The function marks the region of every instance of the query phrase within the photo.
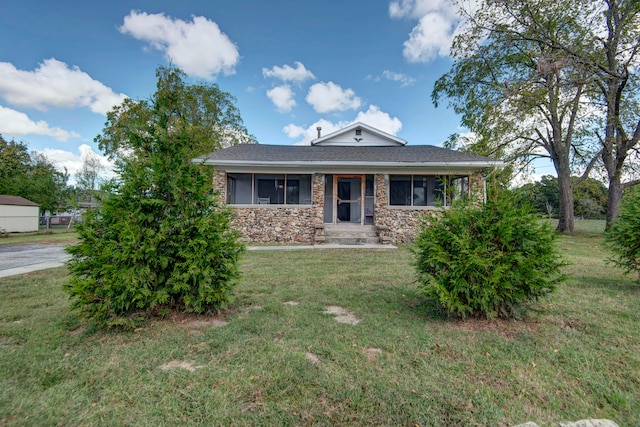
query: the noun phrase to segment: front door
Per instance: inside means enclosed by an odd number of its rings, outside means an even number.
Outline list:
[[[363,212],[363,177],[359,175],[341,176],[337,175],[334,184],[334,192],[335,196],[334,201],[335,223],[349,223],[362,224]]]

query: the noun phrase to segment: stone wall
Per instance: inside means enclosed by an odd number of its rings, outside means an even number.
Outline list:
[[[324,174],[315,174],[313,178],[312,191],[312,205],[293,206],[287,205],[233,206],[234,217],[233,222],[234,227],[241,233],[241,240],[247,242],[276,243],[295,243],[314,244],[316,237],[316,224],[322,224],[323,220],[324,190]],[[222,171],[216,171],[213,182],[215,188],[220,192],[222,200],[226,200],[226,173]]]
[[[408,243],[414,241],[420,226],[422,220],[438,214],[439,208],[430,208],[392,207],[388,206],[388,194],[387,185],[388,176],[381,174],[376,174],[375,179],[375,190],[374,221],[378,229],[378,233],[383,243]]]
[[[234,227],[240,231],[243,241],[256,242],[298,243],[311,244],[315,243],[315,225],[318,221],[317,207],[279,207],[275,205],[268,205],[268,207],[234,207]]]

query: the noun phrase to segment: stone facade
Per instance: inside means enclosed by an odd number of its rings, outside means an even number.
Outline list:
[[[317,173],[313,175],[312,205],[293,206],[289,205],[234,206],[234,225],[240,232],[244,241],[261,242],[301,243],[308,244],[322,243],[324,239],[323,215],[324,211],[324,174]],[[415,208],[404,206],[388,206],[388,174],[375,174],[375,183],[374,222],[382,243],[408,243],[414,241],[422,221],[427,221],[440,213],[442,208],[427,207]],[[226,175],[224,171],[216,171],[214,178],[214,185],[220,192],[222,200],[226,200]],[[483,175],[478,173],[471,177],[472,192],[477,198],[483,194]]]
[[[243,241],[259,242],[266,243],[272,242],[281,243],[296,243],[313,244],[315,240],[315,230],[314,226],[318,221],[315,207],[307,208],[277,207],[277,205],[269,205],[268,207],[250,208],[238,207],[234,208],[235,215],[234,220],[234,226],[240,231]]]
[[[441,210],[438,208],[416,208],[401,206],[403,207],[390,207],[388,203],[388,175],[382,174],[376,174],[375,179],[375,202],[374,221],[376,225],[382,242],[387,243],[408,243],[414,241],[423,218],[428,220],[429,217],[436,214]]]
[[[314,244],[316,239],[316,224],[323,224],[323,205],[324,179],[322,174],[314,174],[312,188],[312,206],[304,205],[294,207],[282,205],[240,206],[233,206],[234,216],[233,223],[235,228],[241,232],[241,241],[267,243],[273,242],[282,243],[295,243]],[[226,200],[226,172],[217,170],[214,177],[214,187],[220,192],[222,200]]]

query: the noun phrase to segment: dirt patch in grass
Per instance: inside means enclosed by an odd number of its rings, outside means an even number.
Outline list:
[[[312,364],[316,365],[320,363],[320,359],[319,356],[309,352],[305,353],[305,358],[311,362]]]
[[[225,326],[228,324],[227,317],[234,312],[230,311],[224,311],[214,315],[208,316],[196,315],[188,313],[183,313],[179,312],[173,313],[172,318],[175,323],[186,328],[193,330],[197,330],[207,328],[216,328]]]
[[[293,301],[287,301],[282,304],[293,306],[298,306],[299,304],[299,302]]]
[[[184,369],[190,372],[194,372],[198,369],[202,368],[204,366],[196,365],[191,361],[181,361],[175,360],[159,366],[158,368],[165,371],[177,369]]]
[[[489,320],[485,319],[480,319],[468,318],[464,320],[452,320],[442,324],[446,329],[457,332],[473,332],[494,333],[505,338],[517,338],[524,333],[536,332],[540,326],[539,322],[534,320],[524,320],[518,321],[514,320],[496,319]]]
[[[382,350],[378,348],[365,348],[364,353],[367,357],[367,362],[371,362],[375,361],[378,356],[382,354]]]
[[[81,326],[67,332],[71,335],[76,335],[84,333],[86,331],[86,327],[82,326]]]
[[[342,307],[338,306],[329,306],[322,312],[326,314],[330,314],[335,316],[335,320],[341,323],[349,324],[354,325],[360,323],[361,319],[358,319],[353,313],[346,309]]]

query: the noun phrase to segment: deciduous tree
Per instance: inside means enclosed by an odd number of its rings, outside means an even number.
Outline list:
[[[190,141],[188,156],[195,157],[231,145],[243,143],[256,143],[255,139],[247,131],[235,103],[235,99],[230,93],[223,91],[215,84],[196,83],[192,84],[186,82],[186,76],[176,68],[159,67],[156,73],[159,81],[173,80],[173,97],[171,101],[174,109],[171,126],[180,126],[181,130]],[[135,139],[144,137],[150,124],[157,119],[156,110],[160,95],[157,91],[149,100],[137,100],[127,99],[121,104],[113,108],[107,115],[107,121],[103,130],[95,139],[101,149],[113,158],[125,157],[137,148]]]
[[[68,192],[67,180],[69,174],[60,171],[50,162],[44,154],[35,152],[29,153],[27,143],[12,141],[6,141],[0,134],[0,194],[20,196],[37,203],[41,206],[42,212],[48,211],[52,212],[64,207]]]
[[[640,47],[638,33],[640,3],[632,0],[485,0],[474,11],[460,7],[468,23],[452,44],[454,63],[451,71],[438,79],[432,95],[436,103],[446,96],[461,115],[463,124],[479,135],[472,149],[488,154],[496,154],[527,162],[538,156],[548,156],[552,161],[557,171],[560,212],[559,231],[573,231],[573,186],[587,177],[591,169],[600,161],[609,176],[608,222],[615,217],[622,188],[637,183],[633,181],[622,183],[621,179],[640,138],[640,110],[636,106],[638,54]],[[577,172],[581,173],[577,180],[570,177]],[[605,132],[598,132],[599,125]]]

